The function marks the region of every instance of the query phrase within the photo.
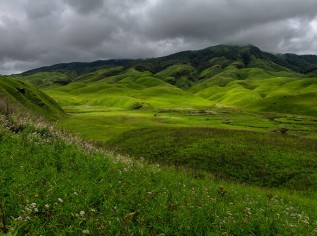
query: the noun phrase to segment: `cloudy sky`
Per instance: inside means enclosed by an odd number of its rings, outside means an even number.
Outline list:
[[[41,66],[74,61],[92,61],[100,59],[119,58],[140,58],[160,56],[187,49],[198,49],[222,43],[239,44],[253,44],[266,51],[275,52],[290,52],[302,54],[317,54],[317,0],[312,0],[0,0],[0,74],[16,73]]]

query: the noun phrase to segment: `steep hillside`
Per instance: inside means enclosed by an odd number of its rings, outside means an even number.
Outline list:
[[[62,109],[54,100],[31,84],[29,82],[17,80],[12,78],[0,76],[0,111],[7,114],[14,113],[16,109],[20,112],[26,112],[30,114],[35,113],[33,114],[44,116],[47,118],[52,119],[60,117],[64,115],[64,111]]]

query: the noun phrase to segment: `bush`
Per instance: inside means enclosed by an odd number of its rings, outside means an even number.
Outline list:
[[[133,102],[130,106],[132,110],[137,110],[142,108],[143,107],[143,103],[139,102]]]
[[[279,129],[279,132],[284,135],[288,132],[288,129],[284,127],[283,127]]]

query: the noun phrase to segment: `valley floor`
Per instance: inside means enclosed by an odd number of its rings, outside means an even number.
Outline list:
[[[212,109],[204,110],[182,109],[134,110],[124,110],[120,108],[109,108],[94,106],[67,106],[63,108],[70,115],[65,119],[57,121],[58,126],[73,132],[89,140],[102,141],[107,141],[125,132],[133,129],[163,127],[199,127],[257,131],[269,133],[275,132],[280,133],[282,129],[286,129],[287,134],[299,137],[317,138],[317,118],[303,115],[268,113],[270,112],[256,113],[247,112],[236,109]]]

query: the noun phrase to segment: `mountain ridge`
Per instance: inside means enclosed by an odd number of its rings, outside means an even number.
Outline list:
[[[306,55],[299,55],[292,53],[276,54],[262,51],[261,49],[251,44],[245,46],[227,45],[221,44],[197,50],[187,50],[178,52],[164,56],[154,58],[136,59],[120,59],[98,60],[90,62],[80,62],[60,63],[48,66],[40,67],[20,73],[25,76],[40,72],[66,71],[71,70],[75,70],[79,75],[83,73],[91,72],[99,69],[103,69],[115,66],[127,66],[129,67],[134,66],[141,70],[145,66],[144,63],[157,63],[163,60],[171,60],[170,63],[176,59],[184,58],[186,62],[196,63],[200,64],[202,62],[196,62],[207,54],[213,54],[212,58],[219,56],[224,53],[227,58],[237,59],[237,51],[242,54],[245,64],[248,64],[248,56],[256,56],[261,59],[265,59],[265,57],[271,60],[278,65],[294,70],[301,73],[309,72],[312,70],[317,70],[317,55],[308,54]],[[300,65],[295,64],[300,61]],[[306,68],[301,68],[300,66],[305,67]]]

